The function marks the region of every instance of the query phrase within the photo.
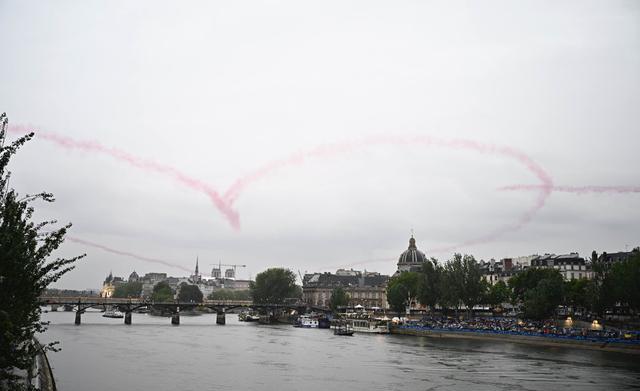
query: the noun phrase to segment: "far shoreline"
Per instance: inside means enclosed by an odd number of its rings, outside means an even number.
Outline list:
[[[441,339],[471,339],[489,341],[509,342],[522,344],[551,347],[568,347],[599,351],[633,354],[640,355],[640,344],[627,344],[616,342],[600,341],[592,339],[586,339],[582,340],[554,338],[543,336],[508,334],[498,334],[490,332],[459,330],[451,330],[416,328],[409,328],[401,326],[395,326],[390,329],[390,333],[394,335],[417,336]]]

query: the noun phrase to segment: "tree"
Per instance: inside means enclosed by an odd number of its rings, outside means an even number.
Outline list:
[[[161,281],[156,284],[153,289],[152,296],[152,300],[158,302],[170,301],[174,299],[174,291],[166,281]]]
[[[259,304],[282,304],[288,298],[299,298],[301,290],[296,284],[296,276],[291,270],[280,268],[271,268],[258,274],[255,281],[250,282],[250,290],[254,303]]]
[[[461,300],[467,308],[467,311],[470,318],[473,314],[473,307],[481,302],[486,292],[487,287],[483,280],[479,264],[472,255],[465,255],[462,259],[462,285]]]
[[[509,286],[512,288],[515,301],[523,304],[525,317],[535,319],[542,319],[552,315],[557,307],[562,301],[563,295],[563,280],[562,276],[558,270],[554,269],[530,268],[516,275],[509,280]]]
[[[562,283],[563,279],[559,271],[555,269],[539,268],[530,268],[517,274],[509,279],[508,284],[512,291],[513,296],[516,301],[522,302],[527,291],[535,288],[541,280],[548,279],[556,280]]]
[[[332,290],[329,306],[334,313],[338,310],[338,307],[343,307],[347,305],[349,300],[349,296],[342,287],[337,287]]]
[[[634,248],[632,257],[625,261],[617,263],[613,265],[609,274],[605,279],[605,283],[612,294],[608,304],[612,305],[616,303],[625,304],[632,310],[636,311],[640,310],[640,251]]]
[[[0,117],[0,388],[20,389],[13,369],[29,371],[34,361],[37,351],[34,336],[45,331],[47,324],[40,321],[40,310],[38,299],[48,285],[58,280],[75,267],[71,265],[85,255],[66,259],[60,258],[50,261],[49,257],[63,242],[70,224],[56,228],[56,221],[33,222],[34,208],[32,204],[37,201],[54,202],[53,194],[43,193],[20,197],[17,192],[8,186],[10,173],[7,169],[10,159],[24,143],[33,138],[33,132],[22,137],[5,146],[5,138],[8,121],[4,112]],[[45,350],[54,350],[55,342],[45,346]]]
[[[404,312],[405,308],[411,306],[412,302],[417,298],[419,282],[421,276],[416,272],[409,272],[405,271],[400,273],[399,275],[390,279],[387,288],[387,300],[391,307],[397,312]]]
[[[203,299],[203,294],[197,285],[191,285],[184,282],[180,284],[178,292],[178,302],[185,302],[202,303]]]
[[[418,301],[422,304],[434,308],[436,304],[440,302],[441,295],[440,282],[442,277],[443,269],[442,267],[435,258],[431,258],[431,260],[426,260],[421,269],[420,274],[417,295]]]
[[[112,297],[117,298],[136,298],[141,296],[142,290],[143,283],[135,281],[131,281],[124,284],[119,285],[115,287]]]
[[[445,309],[453,307],[456,311],[456,314],[460,306],[464,289],[464,272],[463,268],[462,255],[456,253],[453,258],[445,264],[440,282],[440,305]]]
[[[561,302],[563,285],[562,284],[562,280],[552,279],[541,279],[535,288],[529,290],[525,293],[524,306],[524,314],[525,318],[538,319],[538,320],[547,318],[553,315],[555,310]]]
[[[565,282],[564,291],[564,295],[563,304],[575,308],[581,307],[583,308],[587,306],[588,294],[589,286],[591,282],[586,279],[576,279]]]
[[[586,304],[590,307],[592,312],[602,316],[606,309],[612,309],[618,304],[627,305],[631,310],[640,311],[640,286],[637,282],[640,278],[640,248],[633,248],[631,257],[627,260],[622,262],[618,262],[610,266],[600,260],[606,259],[607,252],[603,252],[602,256],[597,260],[592,263],[593,278],[586,288]]]
[[[511,291],[507,285],[504,281],[498,281],[497,283],[489,287],[488,290],[486,303],[495,308],[496,307],[501,305],[501,304],[509,301],[511,296]]]

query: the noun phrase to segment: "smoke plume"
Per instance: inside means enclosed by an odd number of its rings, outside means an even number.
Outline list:
[[[65,239],[76,243],[100,249],[107,252],[136,259],[143,261],[162,265],[182,270],[182,271],[191,272],[191,270],[185,267],[178,264],[159,259],[138,255],[130,252],[114,249],[100,244],[69,236],[66,236]]]

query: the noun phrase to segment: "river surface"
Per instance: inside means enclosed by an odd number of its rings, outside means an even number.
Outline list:
[[[470,340],[436,340],[424,337],[356,334],[352,337],[336,336],[329,330],[301,329],[286,325],[272,326],[238,322],[236,315],[228,314],[225,326],[215,325],[215,315],[182,317],[180,326],[171,326],[169,318],[133,313],[133,325],[125,326],[122,319],[103,318],[99,312],[88,312],[82,315],[82,325],[74,326],[74,312],[52,312],[43,314],[42,318],[51,322],[49,329],[41,338],[43,342],[58,340],[63,351],[49,354],[59,391],[168,390],[343,390],[347,391],[396,390],[606,390],[640,389],[640,356],[569,348],[554,348]]]

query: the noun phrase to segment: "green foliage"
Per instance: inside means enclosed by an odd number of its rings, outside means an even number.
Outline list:
[[[143,283],[135,281],[132,281],[116,286],[112,297],[117,298],[137,298],[141,296]]]
[[[559,271],[555,269],[537,268],[530,268],[512,277],[508,282],[509,286],[512,290],[514,298],[518,301],[524,301],[525,298],[525,294],[528,290],[536,288],[538,284],[541,280],[548,279],[560,281],[562,284],[563,278]]]
[[[186,302],[201,303],[203,302],[203,294],[197,285],[191,285],[184,282],[180,284],[178,292],[178,298],[177,296],[178,301],[182,303]]]
[[[18,387],[12,374],[14,368],[25,370],[31,368],[37,349],[33,339],[35,335],[46,330],[46,324],[40,323],[40,310],[37,300],[49,284],[56,281],[73,268],[72,263],[84,256],[67,259],[58,258],[49,262],[49,257],[63,242],[70,224],[56,228],[55,221],[34,222],[32,219],[34,211],[32,204],[36,201],[54,202],[53,195],[45,193],[20,197],[16,192],[8,187],[10,174],[7,170],[10,159],[22,145],[33,137],[33,133],[26,135],[5,146],[6,127],[8,122],[4,113],[0,117],[0,386]],[[53,350],[54,343],[43,347],[47,350]]]
[[[445,264],[442,277],[440,283],[440,305],[445,308],[454,308],[457,310],[461,305],[464,286],[464,274],[461,254],[454,254],[454,257]]]
[[[419,281],[417,294],[417,298],[419,302],[432,308],[434,308],[436,304],[440,302],[441,294],[440,284],[442,279],[443,269],[442,267],[435,258],[431,258],[431,260],[428,260],[423,264],[419,274]]]
[[[387,300],[392,310],[399,313],[403,313],[405,311],[407,300],[407,293],[405,287],[399,284],[388,284],[386,294]]]
[[[251,300],[250,290],[239,290],[225,289],[221,289],[211,293],[208,297],[208,299],[213,300]]]
[[[156,284],[153,289],[152,296],[152,301],[158,302],[173,301],[175,292],[171,288],[169,284],[165,281],[161,281]]]
[[[605,310],[612,308],[619,304],[628,306],[631,310],[640,311],[640,279],[640,249],[636,248],[632,251],[632,256],[629,260],[622,262],[618,262],[611,266],[604,264],[596,259],[592,264],[592,268],[593,278],[587,286],[586,291],[587,296],[586,305],[590,307],[591,311],[602,316]],[[602,253],[603,259],[607,253]],[[593,258],[597,255],[594,251]]]
[[[550,269],[530,268],[516,275],[509,280],[509,285],[513,291],[513,295],[516,301],[523,304],[525,317],[535,319],[541,319],[551,316],[556,308],[562,301],[564,284],[562,276],[558,270],[554,269]]]
[[[542,319],[547,318],[553,315],[555,310],[561,302],[563,285],[562,280],[552,279],[541,279],[535,288],[526,290],[524,304],[524,317],[532,319]]]
[[[472,255],[464,255],[462,259],[461,271],[462,275],[462,290],[460,296],[461,300],[467,308],[471,315],[473,312],[473,307],[481,302],[486,293],[487,286],[484,282],[479,265]]]
[[[342,287],[338,287],[333,289],[331,295],[329,306],[334,313],[338,310],[338,307],[343,307],[347,305],[349,300],[349,296]]]
[[[259,304],[283,304],[287,298],[299,298],[301,294],[301,289],[295,284],[296,280],[296,276],[291,270],[280,268],[271,268],[258,274],[255,281],[250,282],[250,290],[254,303]]]
[[[564,297],[563,304],[567,306],[575,307],[586,307],[588,303],[587,300],[588,299],[589,285],[593,283],[586,279],[574,279],[564,283]]]
[[[605,279],[605,289],[609,290],[612,297],[608,297],[603,300],[610,305],[616,302],[627,305],[631,310],[640,311],[640,251],[634,250],[634,255],[627,261],[614,264]]]
[[[404,312],[406,306],[409,306],[417,296],[421,277],[419,273],[415,272],[401,272],[399,275],[390,279],[387,288],[387,300],[391,307],[397,312]]]
[[[507,284],[502,281],[498,281],[497,283],[489,287],[488,290],[486,303],[494,307],[500,306],[501,304],[509,301],[511,297],[511,291]]]

